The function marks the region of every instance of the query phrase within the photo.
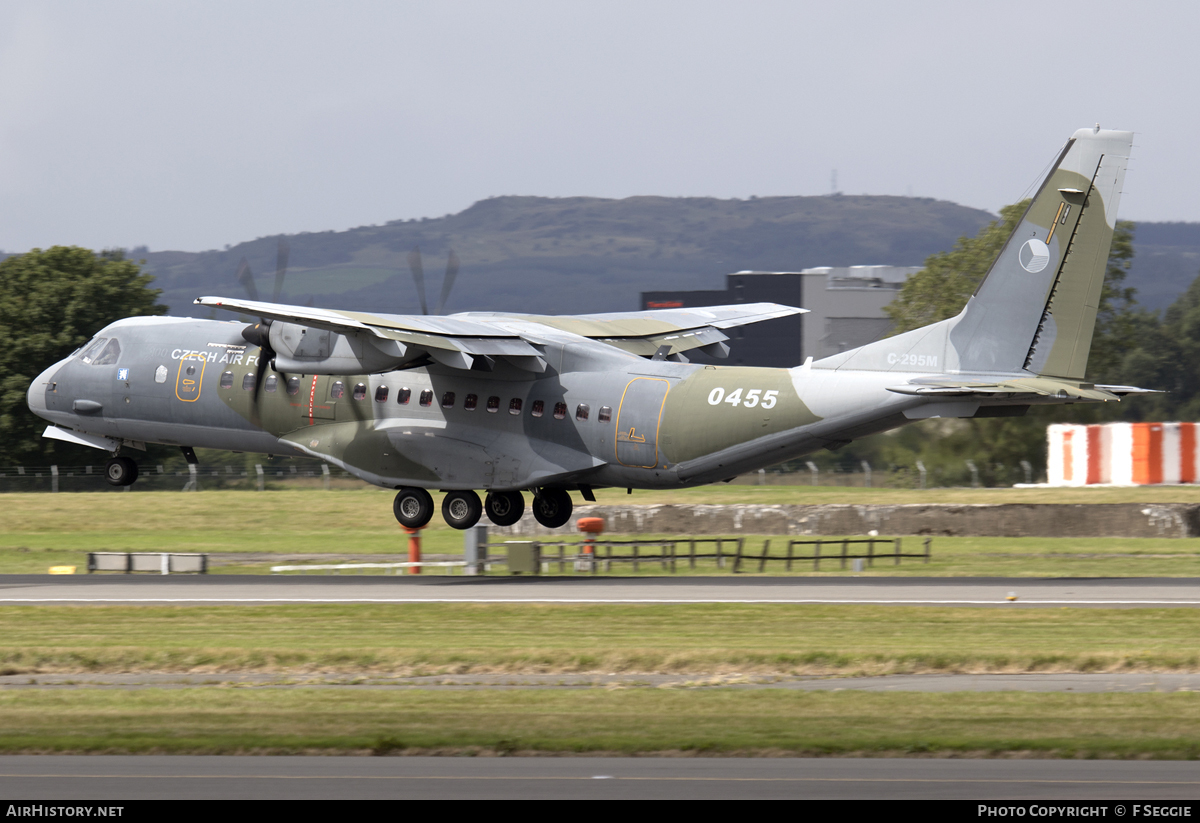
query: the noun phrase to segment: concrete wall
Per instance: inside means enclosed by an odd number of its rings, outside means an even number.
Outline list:
[[[570,525],[552,532],[538,525],[529,512],[516,526],[504,528],[489,525],[489,533],[497,536],[567,534],[575,532],[574,521],[580,517],[604,517],[608,534],[727,535],[733,534],[802,535],[854,535],[876,530],[879,535],[1099,537],[1200,537],[1200,504],[971,504],[912,504],[904,505],[747,505],[577,506]]]

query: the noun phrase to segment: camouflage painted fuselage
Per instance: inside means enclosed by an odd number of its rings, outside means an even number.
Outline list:
[[[467,313],[439,319],[342,312],[204,297],[198,303],[256,313],[273,321],[269,332],[282,372],[271,370],[242,322],[157,318],[121,320],[98,334],[118,341],[120,352],[89,360],[90,348],[47,369],[29,389],[29,405],[39,415],[102,449],[136,441],[271,453],[297,453],[324,459],[380,486],[496,490],[600,486],[652,488],[711,483],[921,418],[989,416],[1021,412],[1033,403],[1100,402],[1141,390],[1082,382],[1132,133],[1086,129],[1074,134],[975,295],[957,317],[793,369],[700,366],[680,361],[690,348],[723,346],[721,329],[797,310],[766,304],[566,318]]]

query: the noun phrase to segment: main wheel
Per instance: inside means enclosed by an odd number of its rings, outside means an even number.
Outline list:
[[[483,510],[482,504],[479,497],[474,491],[465,490],[446,492],[442,505],[442,515],[447,524],[453,528],[463,530],[473,527],[479,520]]]
[[[518,522],[524,513],[525,507],[525,501],[522,494],[516,491],[489,493],[486,497],[484,508],[488,518],[494,524],[498,526],[509,526]]]
[[[107,462],[105,469],[105,475],[108,483],[116,487],[128,486],[135,482],[138,476],[138,467],[135,461],[127,457],[114,457]]]
[[[542,525],[548,528],[557,528],[563,526],[569,521],[573,509],[573,505],[569,494],[561,489],[542,489],[539,495],[535,497],[532,507],[535,519]]]
[[[424,489],[412,487],[407,487],[399,490],[394,500],[393,509],[396,518],[401,525],[413,529],[420,529],[425,527],[432,518],[434,511],[434,505],[431,495]]]

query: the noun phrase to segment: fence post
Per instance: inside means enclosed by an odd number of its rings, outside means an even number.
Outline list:
[[[467,564],[464,568],[464,575],[473,576],[485,574],[487,554],[487,525],[477,525],[464,531],[464,559]]]
[[[786,558],[786,571],[792,571],[793,551],[794,541],[789,539],[787,547]]]
[[[926,563],[928,563],[931,555],[931,547],[932,537],[926,537],[924,543],[925,554],[924,561]]]
[[[694,538],[689,538],[689,569],[695,569],[696,560],[695,551],[695,542]]]
[[[972,480],[972,488],[978,488],[979,484],[977,468],[973,460],[966,460],[965,462],[971,474]]]
[[[740,570],[740,565],[742,558],[742,540],[739,538],[737,546],[735,557],[732,569],[733,573],[737,574]]]
[[[918,460],[916,464],[919,474],[919,488],[923,491],[926,487],[926,476],[927,474],[926,469],[922,461]]]
[[[1028,485],[1032,483],[1032,467],[1030,462],[1026,460],[1021,460],[1020,464],[1024,470],[1025,482]]]
[[[848,552],[848,539],[844,538],[842,542],[841,563],[841,568],[845,570],[846,564],[845,566]]]
[[[818,486],[818,467],[811,461],[806,461],[806,464],[811,473],[811,486]]]
[[[815,549],[814,556],[814,571],[819,571],[819,565],[821,554],[821,545],[818,539]]]
[[[330,473],[328,464],[322,463],[321,467],[323,479],[323,486],[325,491],[330,491]]]
[[[768,556],[770,544],[771,542],[769,538],[764,541],[763,549],[758,571],[761,573],[765,570],[765,566]]]
[[[198,491],[198,476],[196,464],[192,463],[187,464],[189,475],[189,479],[181,491]],[[132,487],[126,486],[127,489]]]
[[[874,550],[874,538],[870,538],[868,542],[868,566],[873,568]]]
[[[902,545],[900,537],[896,537],[893,541],[894,546],[895,560],[894,565],[900,565],[901,559],[901,547]]]
[[[869,489],[872,485],[871,465],[866,460],[862,460],[861,465],[864,471],[865,477],[865,486]]]
[[[633,552],[633,559],[632,563],[634,572],[637,572],[639,569],[639,553],[638,551],[639,545],[636,541],[632,546]]]
[[[56,494],[59,490],[59,472],[57,464],[50,467],[51,473],[51,484],[52,486],[51,491]]]
[[[261,492],[265,490],[265,481],[263,468],[261,464],[255,464],[256,478],[257,490]]]

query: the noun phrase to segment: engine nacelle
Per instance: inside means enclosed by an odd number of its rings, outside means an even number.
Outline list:
[[[284,373],[347,375],[376,373],[390,370],[423,355],[418,352],[410,352],[406,345],[397,341],[384,340],[369,334],[348,335],[303,325],[275,321],[270,325],[269,340],[275,355],[275,369]]]

